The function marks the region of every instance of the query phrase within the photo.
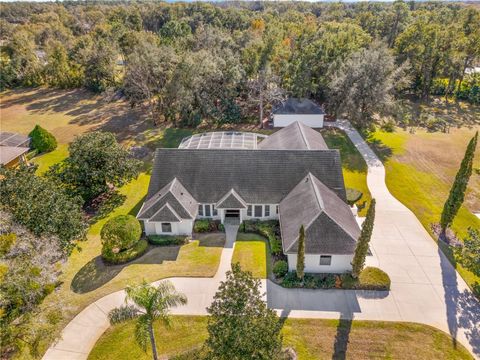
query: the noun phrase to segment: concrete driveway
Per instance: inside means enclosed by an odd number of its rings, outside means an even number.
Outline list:
[[[427,324],[445,331],[471,351],[477,359],[480,355],[480,305],[465,283],[448,261],[413,213],[390,194],[385,183],[385,169],[380,161],[357,132],[345,121],[340,121],[335,125],[345,131],[368,163],[368,186],[377,203],[375,224],[371,245],[373,255],[367,259],[367,265],[378,266],[388,273],[392,281],[391,292],[375,291],[285,289],[267,280],[261,281],[269,307],[276,309],[280,315],[305,318],[336,318],[366,320],[407,321]],[[86,359],[98,339],[109,326],[107,315],[110,310],[123,304],[125,296],[123,290],[104,297],[90,305],[75,317],[62,332],[62,339],[48,350],[42,359],[49,360],[58,359],[67,360]],[[170,278],[176,288],[188,296],[188,305],[172,310],[173,314],[205,315],[219,284],[225,277],[225,272],[229,270],[238,227],[226,226],[227,239],[216,276],[212,278]]]

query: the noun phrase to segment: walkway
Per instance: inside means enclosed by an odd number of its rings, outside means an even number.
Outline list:
[[[346,121],[339,121],[336,125],[347,133],[368,164],[368,186],[377,203],[375,223],[371,246],[373,254],[366,262],[370,265],[378,266],[387,272],[392,280],[391,292],[369,291],[284,289],[269,281],[262,280],[262,285],[267,294],[268,305],[284,316],[312,318],[336,318],[395,321],[408,321],[431,325],[449,333],[479,358],[480,354],[480,304],[411,211],[390,194],[385,183],[385,169],[380,161],[357,132]],[[58,359],[86,359],[97,340],[109,326],[107,315],[112,308],[119,306],[124,302],[125,292],[119,291],[94,302],[74,318],[62,332],[63,339],[49,349],[43,359],[49,360]],[[225,273],[230,267],[237,227],[226,226],[227,240],[215,278],[170,278],[178,290],[186,294],[189,300],[188,305],[172,310],[176,314],[205,315],[221,280],[225,278]]]

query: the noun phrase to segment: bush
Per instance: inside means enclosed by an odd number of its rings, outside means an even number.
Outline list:
[[[183,245],[187,243],[188,241],[188,237],[186,236],[182,236],[162,235],[149,235],[148,238],[149,243],[153,245],[162,246],[179,245]]]
[[[385,272],[378,268],[372,267],[366,267],[359,275],[357,288],[365,290],[389,290],[391,282],[389,276]]]
[[[351,206],[353,206],[356,202],[360,200],[363,195],[364,194],[360,191],[352,188],[347,188],[346,191],[347,203]]]
[[[303,283],[298,278],[295,271],[286,274],[282,281],[281,285],[286,288],[296,288],[319,289],[329,289],[335,287],[335,274],[305,274]]]
[[[195,221],[193,228],[193,232],[199,233],[214,232],[220,231],[222,232],[224,231],[224,227],[219,220],[207,219],[200,219]]]
[[[102,257],[107,263],[112,264],[122,264],[133,260],[139,257],[145,253],[148,248],[148,243],[146,239],[142,239],[136,243],[133,247],[119,252],[120,253],[114,253],[112,252],[105,254],[102,253]]]
[[[280,260],[275,263],[273,267],[273,272],[277,278],[279,278],[283,277],[287,274],[288,270],[288,264],[286,261],[282,260]]]
[[[40,153],[53,151],[57,146],[57,142],[54,136],[46,130],[37,124],[34,128],[29,134],[29,136],[31,139],[31,147],[39,151]]]
[[[121,215],[111,219],[104,224],[100,233],[102,241],[102,254],[105,258],[113,256],[113,254],[120,253],[133,247],[139,241],[142,231],[139,221],[133,215]]]

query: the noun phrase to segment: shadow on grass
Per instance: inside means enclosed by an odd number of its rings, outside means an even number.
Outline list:
[[[73,292],[80,294],[86,293],[97,289],[107,283],[119,274],[123,268],[133,264],[161,264],[165,261],[175,261],[177,258],[180,250],[180,246],[155,247],[150,246],[146,253],[136,260],[120,265],[108,265],[102,260],[101,256],[97,256],[82,267],[77,273],[73,279],[71,284],[71,288]]]
[[[346,134],[342,130],[335,128],[330,128],[324,130],[321,132],[329,148],[333,149],[337,149],[340,151],[342,166],[343,167],[348,170],[353,171],[367,173],[367,165],[365,161],[354,145],[350,140]]]
[[[382,162],[383,163],[385,163],[388,159],[392,157],[393,153],[393,152],[392,148],[383,143],[382,141],[373,137],[373,134],[364,130],[359,130],[360,133],[367,143],[375,153]]]
[[[182,128],[166,128],[162,136],[157,137],[144,144],[148,147],[153,149],[158,148],[177,148],[180,144],[183,138],[190,136],[194,133],[194,129]]]
[[[346,359],[346,357],[352,324],[352,314],[350,313],[346,314],[342,313],[338,324],[336,333],[332,358],[334,360],[342,360]]]
[[[138,258],[130,262],[119,265],[108,265],[102,261],[101,256],[97,256],[82,267],[73,278],[71,285],[71,290],[76,293],[81,294],[96,290],[107,283],[115,277],[126,267],[133,264],[161,264],[165,261],[177,261],[181,246],[150,246],[145,254]],[[225,240],[225,235],[222,233],[210,233],[196,236],[195,239],[199,241],[199,246],[204,247],[223,247]]]

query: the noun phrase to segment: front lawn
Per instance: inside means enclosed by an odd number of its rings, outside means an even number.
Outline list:
[[[371,195],[367,185],[367,164],[361,155],[345,133],[338,129],[333,128],[331,129],[323,129],[321,132],[329,148],[334,149],[338,149],[340,152],[345,185],[348,188],[352,188],[360,191],[364,194],[358,202],[357,200],[357,205],[360,205],[359,216],[365,216],[371,199]]]
[[[238,233],[235,245],[234,252],[232,259],[232,263],[238,262],[243,270],[252,272],[254,277],[264,279],[268,276],[270,269],[270,258],[268,241],[258,234],[246,233]]]
[[[428,133],[423,130],[417,130],[414,134],[398,129],[392,133],[380,131],[375,132],[369,139],[372,146],[383,160],[386,170],[386,183],[390,192],[413,212],[428,232],[435,238],[430,225],[439,222],[444,203],[447,197],[454,178],[464,154],[468,142],[473,135],[475,128],[451,129],[450,134],[440,133]],[[480,229],[480,220],[471,212],[480,210],[480,176],[474,172],[470,180],[466,199],[452,225],[452,229],[461,240],[465,237],[469,226]],[[457,263],[451,249],[442,243],[442,249],[468,284],[473,288],[475,283],[480,283],[480,278],[467,270]],[[477,147],[474,167],[480,168],[480,147]]]
[[[467,350],[458,344],[454,348],[450,336],[434,328],[425,325],[406,323],[311,319],[287,319],[283,327],[284,347],[294,347],[300,360],[319,359],[338,359],[342,358],[357,359],[472,359]],[[155,324],[157,346],[160,358],[173,356],[200,347],[207,337],[207,317],[195,316],[174,316],[172,328],[168,328],[159,323]],[[136,343],[134,337],[135,321],[110,327],[98,341],[89,356],[89,360],[151,359],[150,349],[145,353]]]

